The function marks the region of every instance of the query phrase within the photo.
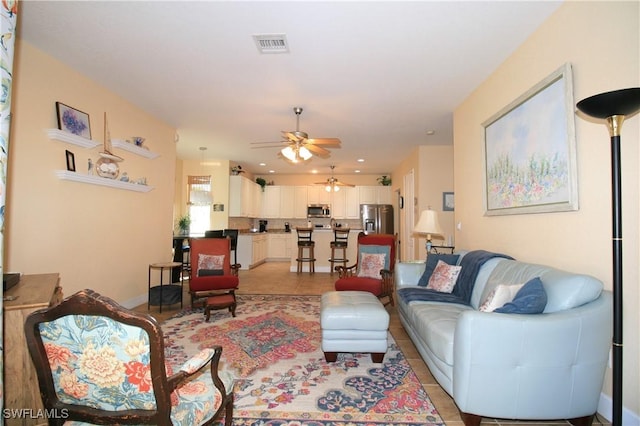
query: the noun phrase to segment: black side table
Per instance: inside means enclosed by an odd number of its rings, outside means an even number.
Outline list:
[[[166,269],[172,270],[177,267],[182,268],[182,262],[162,262],[160,263],[153,263],[149,265],[148,274],[148,310],[152,304],[155,306],[159,305],[159,311],[162,312],[162,305],[170,305],[180,302],[181,309],[183,305],[183,285],[181,280],[177,283],[163,283],[164,271]],[[160,270],[160,284],[152,287],[151,282],[151,278],[152,270]]]

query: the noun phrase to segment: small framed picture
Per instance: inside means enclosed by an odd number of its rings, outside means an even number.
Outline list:
[[[91,140],[91,132],[90,128],[89,115],[85,113],[64,104],[60,102],[56,102],[56,106],[58,125],[59,129]]]
[[[454,201],[454,193],[452,192],[443,192],[443,211],[454,211],[455,204]]]
[[[65,150],[66,156],[66,162],[67,170],[70,171],[74,172],[76,171],[75,162],[75,158],[74,153],[68,150]]]

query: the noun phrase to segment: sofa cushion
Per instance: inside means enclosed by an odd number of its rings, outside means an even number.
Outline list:
[[[461,313],[472,308],[465,305],[447,303],[429,302],[425,303],[418,302],[410,306],[410,320],[412,325],[421,339],[428,343],[428,346],[435,356],[448,365],[453,365],[454,361],[454,339],[457,320]]]
[[[595,278],[587,275],[575,274],[559,270],[551,269],[540,277],[544,285],[547,295],[547,303],[544,312],[549,313],[561,311],[581,306],[598,298],[603,290],[603,283]]]
[[[455,285],[461,269],[460,266],[449,265],[443,261],[439,260],[429,280],[427,287],[427,289],[431,289],[439,292],[450,293],[453,291]]]
[[[494,312],[501,313],[526,314],[538,314],[543,312],[547,302],[547,296],[543,284],[539,277],[536,277],[527,282],[517,293],[514,299],[501,307],[494,310]]]
[[[429,254],[426,260],[426,264],[424,272],[418,282],[418,286],[426,287],[432,274],[440,260],[450,265],[456,265],[459,258],[458,254],[453,255],[451,254]]]
[[[603,288],[602,282],[591,276],[567,272],[547,266],[527,263],[511,260],[503,260],[496,265],[488,279],[480,301],[484,299],[493,288],[500,284],[519,284],[539,276],[547,293],[547,304],[543,313],[557,312],[580,306],[598,298]]]

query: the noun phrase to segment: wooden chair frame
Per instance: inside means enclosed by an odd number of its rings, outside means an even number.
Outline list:
[[[62,425],[66,421],[73,420],[97,424],[142,424],[171,425],[171,393],[180,387],[184,381],[206,367],[206,362],[199,370],[189,373],[182,371],[167,377],[165,365],[164,340],[161,328],[157,321],[151,316],[125,309],[114,301],[87,288],[62,301],[59,305],[37,311],[28,316],[24,328],[28,349],[37,372],[40,392],[45,409],[50,412],[68,414],[67,418],[49,418],[49,425]],[[151,377],[156,403],[156,410],[134,409],[119,411],[107,411],[85,406],[64,403],[57,397],[50,365],[40,332],[40,323],[49,322],[68,315],[103,316],[124,324],[140,328],[146,332],[149,338],[150,364]],[[209,361],[211,377],[215,386],[222,394],[222,403],[206,425],[214,424],[224,412],[226,426],[232,425],[233,409],[233,393],[228,393],[218,374],[219,362],[223,347],[215,346],[213,358]]]

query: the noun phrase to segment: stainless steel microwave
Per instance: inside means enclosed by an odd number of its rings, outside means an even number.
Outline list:
[[[331,214],[330,205],[326,204],[309,204],[307,208],[307,218],[330,218]]]

